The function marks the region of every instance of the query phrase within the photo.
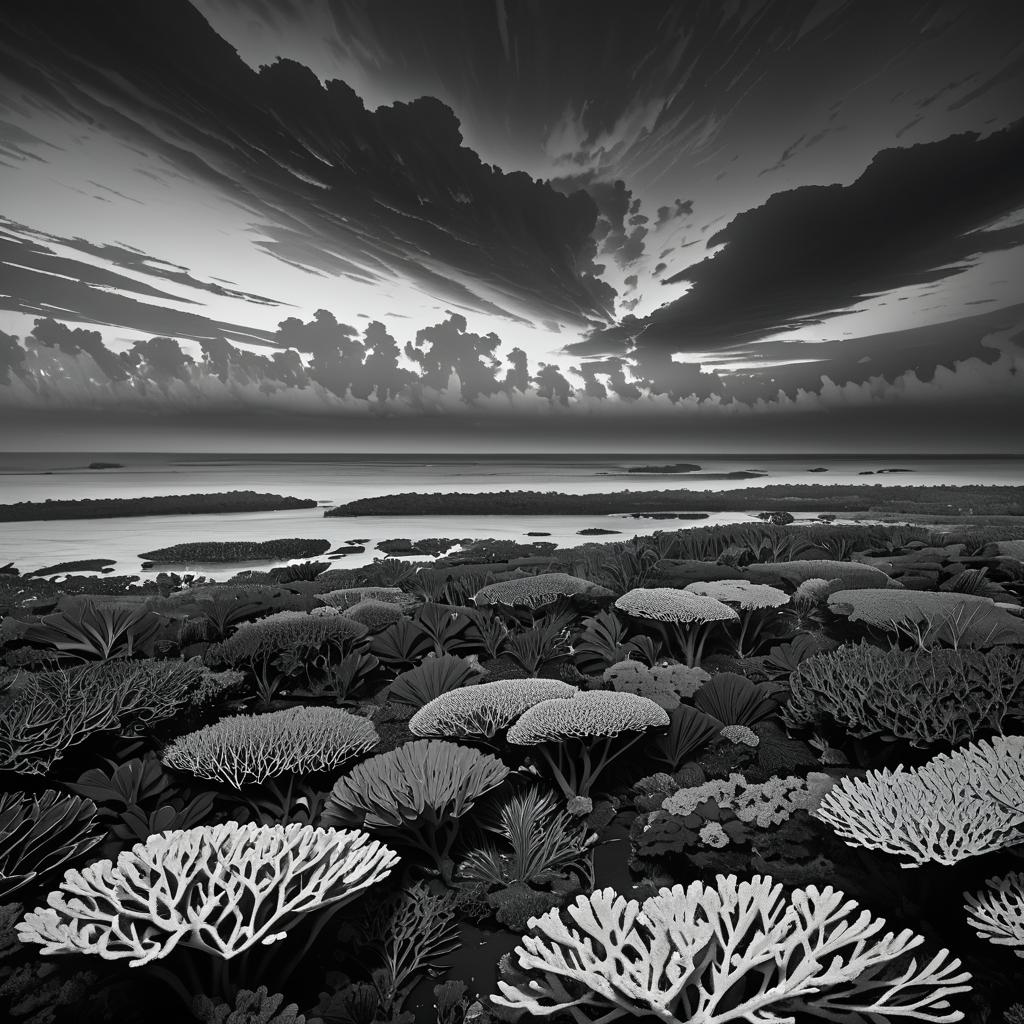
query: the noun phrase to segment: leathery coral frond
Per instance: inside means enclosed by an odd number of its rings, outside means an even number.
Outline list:
[[[902,867],[916,867],[928,862],[950,865],[970,857],[1016,844],[1024,839],[1024,806],[1018,798],[1024,794],[1024,736],[997,736],[935,757],[917,769],[873,770],[863,779],[842,778],[812,814],[830,825],[849,845],[881,850],[905,858]]]
[[[767,1024],[791,1024],[795,1011],[830,1019],[877,1021],[893,1016],[946,1024],[962,1019],[962,1012],[950,1008],[949,996],[969,991],[970,974],[944,948],[923,964],[906,955],[925,940],[908,930],[882,933],[886,923],[830,887],[795,889],[788,898],[770,877],[756,876],[747,882],[719,874],[714,886],[698,881],[661,890],[641,904],[606,889],[579,898],[563,912],[556,909],[530,921],[530,930],[513,954],[519,968],[506,967],[493,1003],[519,1013],[546,1017],[566,1010],[581,1024],[597,1020],[605,1024],[624,1016],[655,1016],[670,1024],[718,1024],[741,1019]]]
[[[28,913],[16,929],[21,942],[41,945],[41,954],[88,953],[110,960],[126,959],[133,968],[167,956],[179,943],[228,960],[255,946],[271,944],[285,938],[288,928],[304,915],[328,905],[340,906],[386,877],[399,859],[393,851],[358,831],[339,831],[295,824],[272,826],[230,823],[160,833],[120,854],[116,863],[103,859],[81,870],[67,870],[59,890],[49,893],[46,906]]]

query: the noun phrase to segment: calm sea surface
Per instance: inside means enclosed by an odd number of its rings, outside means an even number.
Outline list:
[[[200,516],[171,516],[0,524],[0,564],[11,560],[24,571],[71,559],[102,557],[116,559],[115,571],[140,573],[139,552],[184,541],[323,537],[334,546],[354,540],[368,541],[366,553],[338,559],[337,566],[357,566],[381,555],[372,548],[382,539],[439,537],[524,539],[527,531],[547,531],[560,546],[584,542],[577,531],[592,526],[621,530],[623,537],[689,524],[606,516],[503,516],[497,500],[495,516],[322,518],[324,509],[357,498],[400,492],[536,490],[575,493],[657,489],[718,490],[778,483],[935,484],[1024,484],[1024,457],[739,456],[667,455],[604,456],[584,455],[232,455],[145,453],[0,453],[0,502],[41,501],[50,498],[131,497],[249,489],[318,500],[320,507],[297,511]],[[629,474],[630,466],[671,464],[677,462],[699,463],[703,475],[755,470],[765,475],[752,479],[715,479],[694,474]],[[736,513],[718,513],[689,525],[748,521],[752,517]],[[225,567],[188,566],[221,579],[255,563]],[[122,469],[88,470],[92,461],[120,462]]]

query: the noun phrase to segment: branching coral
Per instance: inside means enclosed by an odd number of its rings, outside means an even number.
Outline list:
[[[829,596],[828,605],[833,612],[846,615],[850,620],[908,636],[922,649],[940,641],[954,645],[985,647],[1008,643],[1024,643],[1024,621],[994,603],[990,598],[957,593],[902,590],[859,589],[837,591]]]
[[[1001,646],[987,651],[938,649],[930,651],[884,650],[863,642],[802,660],[790,676],[790,695],[782,717],[792,728],[832,721],[854,736],[861,737],[882,733],[891,734],[921,747],[941,742],[954,746],[973,740],[978,733],[1003,731],[1006,719],[1024,714],[1024,652]]]
[[[150,660],[131,661],[119,659],[78,668],[27,675],[12,701],[0,711],[0,769],[26,774],[45,775],[67,749],[97,733],[113,731],[132,736],[174,716],[216,676],[198,661]]]
[[[305,706],[265,714],[231,716],[178,738],[164,750],[163,759],[167,765],[205,779],[226,783],[237,789],[288,773],[304,774],[338,768],[348,760],[372,749],[380,740],[370,720],[337,708]]]
[[[302,917],[329,904],[338,908],[387,876],[399,860],[392,851],[360,832],[327,830],[297,825],[260,826],[227,823],[159,834],[121,854],[116,863],[103,859],[80,871],[68,870],[59,890],[49,894],[47,907],[28,913],[16,929],[22,942],[39,944],[42,954],[88,953],[110,960],[125,959],[134,968],[166,956],[179,944],[228,960],[258,945],[269,945],[285,938],[290,927]]]
[[[651,1016],[669,1024],[718,1024],[745,1019],[763,1024],[789,1024],[797,1011],[818,1018],[872,1022],[909,1017],[937,1024],[951,1024],[964,1016],[950,1006],[949,997],[970,991],[971,976],[945,948],[922,963],[906,956],[925,940],[909,930],[882,933],[887,924],[832,887],[807,886],[783,895],[783,886],[762,875],[743,882],[734,875],[718,875],[714,886],[698,881],[663,889],[642,903],[627,899],[609,888],[579,898],[562,913],[555,909],[531,921],[531,929],[513,953],[518,969],[505,959],[494,1003],[518,1015],[547,1016],[567,1011],[578,1024],[608,1023],[625,1016]]]
[[[579,596],[594,598],[611,598],[612,591],[579,577],[564,573],[545,573],[497,582],[481,588],[472,599],[478,607],[497,604],[513,607],[540,608],[553,603],[563,598]]]
[[[25,885],[40,881],[74,860],[83,856],[100,842],[101,837],[94,829],[96,807],[92,800],[64,796],[53,790],[48,790],[36,798],[23,793],[0,793],[0,900],[5,900]]]
[[[438,696],[419,709],[409,722],[409,728],[415,736],[426,737],[492,739],[497,733],[507,728],[528,709],[543,700],[573,697],[578,691],[576,687],[557,680],[545,679],[516,679],[498,681],[459,688]]]
[[[590,789],[608,764],[621,755],[649,729],[669,725],[669,718],[665,710],[649,699],[632,694],[606,691],[586,691],[568,699],[544,700],[529,709],[508,729],[507,738],[510,743],[535,747],[547,763],[557,784],[567,798],[589,795]],[[626,740],[618,739],[624,733],[630,734]]]
[[[440,867],[443,876],[450,880],[453,867],[450,857],[462,817],[470,812],[479,798],[502,783],[509,769],[497,758],[458,744],[435,740],[417,740],[362,762],[336,783],[322,816],[322,824],[362,827],[386,836],[397,843],[412,845],[424,853]]]
[[[654,623],[662,630],[666,645],[671,649],[674,639],[688,666],[699,665],[709,633],[721,622],[737,622],[739,617],[736,611],[722,602],[687,591],[668,588],[637,588],[628,592],[615,601],[615,607],[629,615]]]
[[[965,893],[965,906],[968,922],[980,938],[985,939],[994,944],[1012,947],[1018,957],[1024,958],[1024,873],[1012,872],[1004,877],[993,877],[986,881],[986,889],[973,895]]]
[[[260,695],[264,703],[269,703],[283,676],[319,659],[329,663],[333,655],[340,658],[346,648],[367,634],[367,626],[341,615],[316,615],[295,611],[283,611],[254,622],[243,623],[225,641],[210,648],[206,658],[211,661],[237,667],[249,667],[256,677]]]
[[[955,864],[961,860],[1011,846],[1024,839],[1024,736],[995,737],[933,758],[920,768],[870,771],[864,779],[843,778],[812,814],[830,825],[848,845],[880,850],[905,858],[902,867],[916,867],[926,863]]]
[[[686,591],[714,599],[738,608],[740,621],[736,644],[736,654],[742,658],[754,653],[758,647],[758,640],[765,626],[773,619],[778,618],[778,609],[790,603],[790,596],[777,588],[744,580],[720,580],[707,582],[697,582],[687,585]]]

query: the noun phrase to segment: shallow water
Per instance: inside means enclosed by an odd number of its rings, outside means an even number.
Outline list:
[[[616,537],[579,537],[578,530],[595,527],[621,530],[623,538],[660,529],[753,521],[743,513],[716,513],[703,520],[658,521],[619,516],[465,516],[322,518],[325,508],[358,498],[398,492],[537,490],[573,493],[655,489],[720,490],[780,483],[917,484],[1011,484],[1024,482],[1024,458],[935,458],[860,456],[764,456],[638,455],[634,456],[280,455],[275,456],[141,453],[0,453],[0,499],[3,503],[54,498],[127,497],[250,489],[318,500],[319,508],[277,512],[0,523],[0,564],[12,560],[23,572],[74,558],[114,558],[116,572],[140,572],[139,552],[185,541],[324,537],[334,547],[356,539],[369,539],[365,553],[336,559],[337,566],[358,566],[382,555],[372,549],[378,541],[390,538],[462,537],[525,540],[527,531],[546,531],[560,547]],[[707,475],[752,470],[766,474],[755,479],[715,480],[687,474],[629,474],[629,466],[672,464],[676,462],[698,463]],[[187,568],[223,579],[257,562]],[[87,470],[92,461],[121,462],[123,469]],[[909,473],[876,473],[880,469],[909,469]]]

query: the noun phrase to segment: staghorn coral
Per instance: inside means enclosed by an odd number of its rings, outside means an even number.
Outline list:
[[[660,630],[667,648],[677,647],[688,666],[698,665],[708,638],[714,627],[722,623],[739,622],[739,615],[735,610],[722,602],[687,591],[668,588],[637,588],[628,592],[615,601],[615,607],[629,615],[656,624]]]
[[[624,1016],[651,1016],[669,1024],[719,1024],[744,1018],[764,1024],[788,1024],[797,1012],[830,1019],[878,1023],[890,1017],[909,1017],[937,1024],[951,1024],[964,1016],[950,1007],[949,996],[969,992],[971,976],[945,948],[921,963],[906,956],[925,939],[909,930],[882,933],[887,924],[832,887],[807,886],[783,895],[783,886],[762,875],[743,882],[734,875],[718,875],[712,886],[699,881],[667,888],[642,902],[627,899],[609,888],[579,898],[563,912],[554,909],[534,920],[512,956],[501,963],[503,978],[491,1000],[515,1018],[568,1012],[578,1024],[599,1020],[605,1024]]]
[[[860,589],[836,591],[828,599],[829,609],[838,614],[846,615],[849,620],[907,635],[923,648],[942,640],[954,646],[961,645],[983,647],[1009,643],[1024,643],[1024,621],[986,597],[946,592],[930,592],[910,590]]]
[[[47,790],[38,797],[16,792],[0,794],[0,900],[5,900],[26,885],[42,881],[68,863],[83,856],[100,842],[101,836],[94,830],[96,807],[92,800],[65,796],[54,790]]]
[[[408,723],[413,735],[424,737],[492,739],[497,733],[507,728],[528,709],[543,700],[572,697],[578,692],[578,688],[554,679],[528,679],[503,680],[458,688],[438,696],[419,709]]]
[[[927,651],[884,650],[863,642],[802,660],[790,676],[790,695],[782,716],[788,726],[798,728],[833,721],[854,737],[888,733],[922,747],[943,742],[954,746],[973,740],[979,733],[1003,731],[1007,719],[1024,714],[1024,652],[1003,646],[983,651],[938,649]]]
[[[620,756],[649,729],[669,725],[669,717],[665,710],[649,699],[632,694],[607,691],[586,691],[571,698],[542,701],[529,709],[507,730],[508,743],[535,747],[547,763],[557,784],[567,798],[588,796],[591,788],[608,764]],[[618,739],[623,733],[632,734],[625,740]]]
[[[380,741],[371,721],[338,708],[307,706],[264,714],[231,716],[177,738],[164,751],[162,761],[171,767],[205,779],[226,783],[237,789],[287,773],[304,774],[338,768],[346,761],[370,750]]]
[[[28,913],[16,929],[22,942],[39,944],[42,954],[87,953],[109,960],[126,959],[133,968],[164,957],[180,944],[228,960],[256,946],[284,940],[291,925],[322,906],[340,907],[388,875],[399,859],[391,850],[360,832],[327,830],[294,824],[273,826],[227,823],[159,834],[121,854],[116,863],[103,859],[80,871],[68,870],[59,890],[50,893],[47,906]]]
[[[596,599],[613,597],[612,591],[582,578],[565,573],[556,572],[539,574],[501,581],[481,588],[472,599],[477,607],[498,604],[513,607],[540,608],[564,598],[580,596]]]
[[[322,824],[361,827],[386,836],[395,842],[414,846],[438,864],[446,880],[450,880],[453,867],[450,857],[462,817],[469,813],[479,798],[502,783],[508,774],[508,768],[498,759],[473,749],[444,741],[423,739],[406,743],[393,750],[367,759],[337,781],[322,815]]]
[[[973,895],[964,893],[968,923],[979,937],[997,945],[1012,947],[1017,957],[1024,958],[1024,873],[1012,872],[1003,877],[993,877],[986,881],[986,890]]]
[[[0,712],[0,769],[24,774],[45,775],[67,750],[99,732],[117,732],[123,735],[137,735],[172,717],[221,676],[206,669],[197,658],[189,661],[119,659],[73,669],[27,674],[13,699]]]
[[[830,826],[849,845],[881,850],[906,859],[900,865],[909,869],[927,863],[950,864],[1024,841],[1024,736],[999,736],[935,757],[917,769],[873,770],[863,779],[843,778],[812,813]]]

